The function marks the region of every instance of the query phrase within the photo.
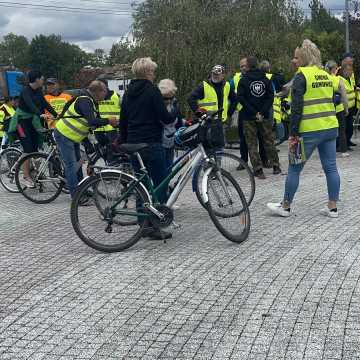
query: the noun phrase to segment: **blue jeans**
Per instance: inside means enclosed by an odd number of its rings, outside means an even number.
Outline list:
[[[318,150],[322,166],[326,176],[329,201],[338,201],[340,188],[340,177],[337,169],[336,160],[336,140],[338,133],[337,128],[327,130],[304,133],[301,135],[304,140],[305,153],[307,161],[311,156],[316,147]],[[288,174],[285,185],[284,201],[291,203],[293,200],[299,184],[299,177],[304,165],[304,164],[289,165]]]
[[[65,166],[65,175],[67,183],[68,190],[70,191],[71,197],[73,197],[77,186],[79,182],[83,177],[81,165],[79,168],[79,162],[81,158],[80,149],[80,144],[76,143],[64,136],[56,130],[54,132],[54,136],[58,146],[59,151]]]
[[[174,157],[175,151],[174,147],[170,148],[164,148],[164,152],[166,168],[167,168],[169,174],[170,174],[172,165],[174,161]]]

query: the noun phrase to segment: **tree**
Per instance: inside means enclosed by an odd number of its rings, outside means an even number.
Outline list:
[[[110,65],[121,64],[131,63],[134,59],[138,50],[138,49],[135,45],[128,41],[121,41],[113,44],[109,54],[108,60],[108,64]]]
[[[31,67],[39,69],[43,72],[45,76],[54,76],[60,79],[70,86],[74,83],[74,76],[82,67],[88,63],[88,55],[76,45],[65,42],[61,40],[61,36],[57,35],[51,35],[47,36],[43,35],[37,35],[31,42],[29,49],[29,62]]]
[[[23,36],[19,36],[12,33],[8,33],[10,34],[5,35],[2,42],[0,44],[0,63],[7,65],[13,65],[18,68],[22,69],[26,67],[28,63],[28,57],[29,43],[27,39]]]

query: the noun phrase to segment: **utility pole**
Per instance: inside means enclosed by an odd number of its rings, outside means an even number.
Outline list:
[[[345,38],[346,43],[345,44],[346,52],[350,52],[350,44],[349,27],[349,16],[350,18],[349,9],[349,0],[345,0],[345,20],[346,36],[346,40]]]

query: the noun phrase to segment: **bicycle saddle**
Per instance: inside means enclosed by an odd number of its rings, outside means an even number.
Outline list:
[[[147,143],[131,144],[130,144],[124,143],[126,144],[121,144],[119,148],[122,151],[128,154],[133,154],[142,150],[149,146],[148,145]]]

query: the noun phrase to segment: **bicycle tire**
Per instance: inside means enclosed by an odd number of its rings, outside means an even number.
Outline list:
[[[252,171],[246,162],[236,155],[226,152],[220,151],[215,153],[223,159],[226,158],[232,160],[231,167],[237,172],[236,175],[239,175],[235,180],[239,179],[238,183],[244,194],[243,188],[247,189],[245,197],[247,201],[247,205],[250,206],[254,198],[256,189],[256,184],[254,175]],[[205,162],[196,170],[195,177],[195,192],[198,200],[201,205],[206,209],[202,195],[201,190],[201,178],[202,180],[201,172],[204,170]],[[218,162],[223,169],[228,172],[227,167],[224,160]],[[244,170],[239,171],[235,169],[240,165],[243,166]],[[246,174],[244,179],[240,179],[241,174]],[[241,180],[241,184],[239,184],[240,180]]]
[[[250,212],[244,195],[240,187],[235,179],[229,173],[222,169],[220,169],[221,176],[223,181],[226,185],[228,194],[222,195],[217,194],[218,198],[214,200],[212,198],[209,191],[210,187],[207,183],[207,188],[208,200],[205,205],[211,219],[218,230],[224,237],[233,242],[240,243],[247,239],[250,231],[251,222],[250,217]],[[218,172],[217,170],[211,172],[208,177],[208,181],[216,181],[220,183]],[[224,221],[234,221],[230,228],[234,229],[230,231],[224,225]],[[215,210],[216,201],[221,204],[218,204],[222,211]],[[231,213],[225,213],[225,208],[229,209],[231,206]],[[230,192],[230,185],[232,185],[234,191]],[[239,209],[234,209],[232,205],[236,205]],[[243,225],[243,228],[239,233],[240,225]],[[226,204],[226,200],[228,200],[230,204]],[[222,197],[221,202],[218,197]],[[220,184],[219,188],[223,187]],[[225,198],[225,205],[223,200]]]
[[[124,226],[114,222],[112,225],[112,232],[107,232],[108,223],[104,218],[104,214],[103,210],[99,210],[98,206],[81,206],[83,199],[87,197],[91,201],[99,201],[102,199],[95,199],[97,193],[92,190],[97,188],[100,182],[117,183],[116,188],[117,190],[119,185],[123,185],[135,181],[132,177],[127,174],[114,171],[107,171],[105,172],[97,173],[89,177],[81,183],[77,189],[71,204],[71,222],[74,229],[79,238],[88,246],[98,251],[110,253],[123,251],[134,245],[141,237],[148,223],[147,220],[140,223],[137,220],[135,224]],[[140,185],[136,185],[134,190],[136,194],[135,201],[135,208],[133,214],[129,216],[137,219],[136,215],[137,207],[136,200],[140,200],[142,204],[150,201],[148,195]],[[119,239],[123,239],[125,233],[128,228],[133,234],[126,240],[119,243]],[[106,194],[107,200],[116,198],[116,191],[114,196]],[[100,235],[97,240],[95,232],[99,230]],[[104,194],[110,186],[106,184]],[[89,233],[85,230],[85,226],[89,228]],[[109,240],[113,242],[110,244],[104,242]],[[83,218],[80,214],[84,214]]]
[[[15,181],[20,193],[27,199],[37,204],[45,204],[50,203],[56,199],[60,194],[64,184],[63,180],[56,175],[62,170],[57,168],[57,165],[53,158],[50,158],[47,163],[45,169],[46,173],[41,174],[42,178],[37,181],[36,180],[38,168],[42,166],[36,163],[36,159],[38,163],[43,160],[45,163],[48,158],[48,154],[37,152],[25,155],[21,158],[15,170]],[[28,159],[30,162],[30,175],[35,184],[35,188],[28,188],[21,183],[20,173],[24,164]],[[40,199],[35,197],[36,193],[42,194]],[[46,175],[48,171],[49,175]]]
[[[15,179],[15,168],[13,169],[19,159],[22,155],[22,152],[19,148],[10,147],[3,150],[0,154],[0,182],[4,189],[11,193],[19,193],[19,190],[16,184]]]

